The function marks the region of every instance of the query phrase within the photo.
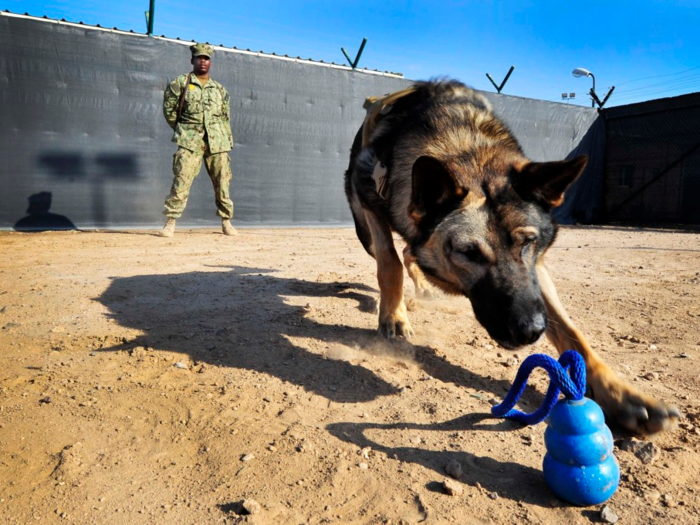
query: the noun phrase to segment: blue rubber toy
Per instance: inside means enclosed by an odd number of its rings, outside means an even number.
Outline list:
[[[586,373],[584,360],[578,352],[570,350],[562,354],[558,362],[549,356],[535,353],[525,359],[516,376],[513,386],[502,403],[492,408],[492,414],[530,425],[539,423],[549,416],[545,437],[546,454],[543,463],[544,477],[551,490],[561,498],[579,506],[597,505],[610,499],[617,489],[620,476],[619,466],[612,452],[613,446],[612,434],[605,423],[602,410],[595,402],[585,397]],[[526,386],[529,375],[536,366],[543,368],[549,373],[551,380],[543,405],[533,413],[527,414],[513,408]],[[557,401],[560,391],[564,394],[565,398]]]

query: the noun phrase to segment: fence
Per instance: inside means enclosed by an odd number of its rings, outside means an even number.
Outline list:
[[[607,132],[606,149],[605,200],[603,222],[666,225],[673,224],[700,225],[700,124],[700,92],[682,96],[611,108],[603,111]]]
[[[172,180],[172,132],[161,115],[162,94],[170,79],[191,69],[189,51],[184,42],[0,12],[0,147],[3,157],[0,174],[0,230],[14,227],[33,228],[47,222],[59,227],[104,228],[160,227],[163,219],[161,211]],[[384,94],[406,87],[411,81],[395,74],[384,74],[298,59],[217,47],[212,64],[212,76],[230,91],[235,146],[231,156],[234,176],[231,191],[236,209],[237,225],[351,225],[351,215],[344,194],[343,179],[353,138],[364,117],[363,102],[366,96]],[[560,160],[583,152],[598,160],[595,150],[603,147],[599,115],[593,109],[487,93],[496,111],[511,128],[529,157],[537,161]],[[557,212],[562,223],[597,206],[603,166],[593,163],[568,196],[566,206]],[[202,175],[194,184],[185,213],[179,223],[185,226],[214,226],[217,221],[210,182]]]

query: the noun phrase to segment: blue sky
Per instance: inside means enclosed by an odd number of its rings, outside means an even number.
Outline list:
[[[618,105],[700,91],[700,0],[576,1],[436,1],[386,0],[382,1],[352,0],[328,2],[297,1],[217,2],[206,0],[156,0],[155,33],[236,47],[344,63],[341,46],[354,58],[363,37],[369,39],[358,66],[399,72],[414,80],[447,75],[482,90],[495,91],[485,74],[489,73],[499,84],[512,65],[516,67],[503,92],[507,94],[560,102],[562,92],[576,92],[575,104],[590,106],[591,78],[574,78],[570,71],[579,66],[595,73],[597,91],[601,99],[612,85],[617,86],[607,105]],[[28,0],[0,0],[0,9],[145,32],[149,0],[38,1]]]

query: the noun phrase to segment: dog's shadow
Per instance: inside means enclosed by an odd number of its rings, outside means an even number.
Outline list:
[[[121,325],[140,330],[143,334],[128,342],[104,350],[119,350],[141,346],[187,354],[195,362],[252,370],[272,375],[336,402],[362,402],[397,393],[398,389],[366,368],[346,361],[326,358],[322,352],[311,352],[292,343],[294,337],[312,338],[320,342],[339,342],[355,348],[364,346],[371,336],[370,332],[335,324],[322,324],[309,319],[306,307],[287,304],[285,297],[297,296],[312,297],[334,296],[345,297],[356,302],[356,308],[371,309],[371,297],[363,293],[367,287],[345,283],[317,283],[274,277],[269,269],[226,267],[227,272],[215,267],[207,271],[165,275],[145,275],[113,279],[108,288],[97,300],[109,309],[111,317]]]
[[[368,325],[375,324],[375,290],[362,284],[313,282],[275,276],[273,270],[238,266],[208,267],[207,271],[113,278],[108,288],[97,300],[109,309],[110,317],[123,326],[139,330],[142,334],[129,342],[102,350],[113,351],[141,346],[187,354],[195,362],[256,371],[302,387],[307,391],[339,403],[358,403],[398,394],[401,389],[361,365],[325,356],[322,348],[334,342],[371,357],[378,344],[378,335],[374,329],[360,329],[330,321],[327,325],[306,315],[314,306],[297,306],[287,303],[287,297],[334,297],[368,314]],[[447,361],[432,348],[399,341],[391,344],[399,358],[404,351],[428,374],[437,380],[476,388],[500,396],[511,386],[505,382],[481,376]],[[412,424],[380,425],[343,423],[329,426],[329,431],[339,439],[374,449],[443,472],[446,458],[455,454],[408,448],[390,449],[371,442],[364,434],[369,428],[420,428]],[[480,483],[483,487],[500,486],[488,480],[501,478],[504,470],[522,482],[535,475],[529,468],[461,453],[464,466],[476,466],[467,482]],[[471,414],[450,422],[424,427],[434,431],[470,431],[477,422],[480,430],[502,430],[513,427],[511,423],[494,419],[488,424],[488,415]],[[314,351],[294,345],[293,338],[310,340]],[[548,497],[544,489],[534,497],[541,502]],[[328,318],[338,319],[337,312],[328,311]]]

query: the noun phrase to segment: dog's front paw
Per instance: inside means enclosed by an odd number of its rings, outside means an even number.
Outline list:
[[[612,370],[606,368],[594,373],[589,373],[589,384],[593,398],[601,407],[608,417],[626,429],[639,434],[651,435],[672,428],[681,416],[679,409],[674,406],[666,404],[643,394],[617,377]]]
[[[385,316],[380,316],[378,330],[380,334],[388,339],[393,339],[397,337],[401,337],[408,339],[415,334],[414,333],[406,314],[402,312],[394,312]]]

